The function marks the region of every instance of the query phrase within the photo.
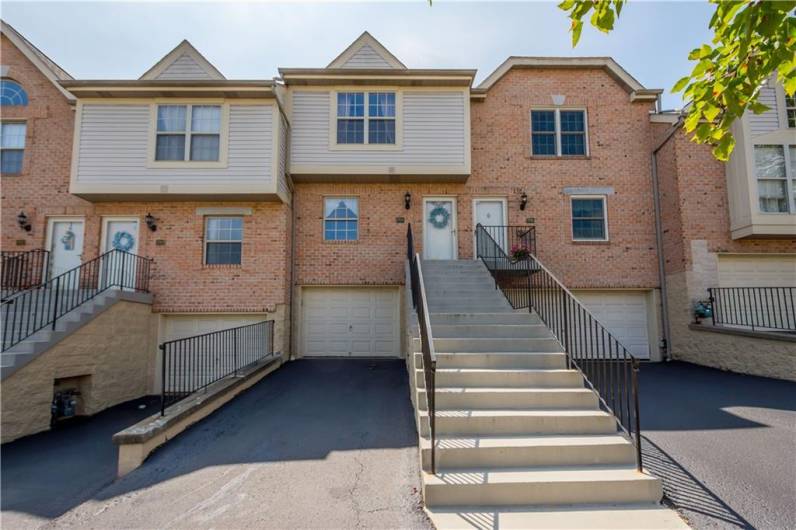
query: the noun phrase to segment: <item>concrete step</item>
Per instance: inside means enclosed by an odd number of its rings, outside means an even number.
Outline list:
[[[437,369],[456,368],[505,369],[566,369],[566,355],[562,352],[493,352],[489,353],[477,352],[460,352],[452,353],[437,350],[436,354],[437,360]],[[415,355],[415,367],[422,368],[422,353],[418,351]]]
[[[452,469],[526,467],[535,466],[571,466],[621,464],[631,466],[635,464],[635,454],[634,445],[621,435],[550,435],[490,436],[445,436],[436,438],[436,465],[438,470]],[[431,470],[431,446],[429,438],[420,438],[420,446],[424,469]]]
[[[479,311],[492,312],[502,312],[509,313],[513,311],[508,302],[495,299],[480,302],[476,300],[470,299],[453,300],[447,299],[440,299],[436,300],[430,300],[426,302],[431,313],[470,312],[475,312]]]
[[[434,347],[437,352],[482,352],[486,353],[509,352],[563,352],[563,348],[557,340],[551,337],[545,338],[434,338]]]
[[[598,396],[592,390],[585,388],[566,388],[562,389],[554,388],[537,389],[527,388],[482,388],[444,387],[437,386],[435,394],[437,409],[463,409],[478,410],[501,409],[552,409],[593,410],[598,408]]]
[[[519,435],[542,434],[615,434],[617,430],[614,418],[602,410],[520,410],[514,409],[492,410],[436,410],[435,419],[436,435]],[[426,411],[420,410],[421,436],[428,436],[428,416]]]
[[[516,325],[529,324],[541,324],[541,321],[537,315],[524,311],[517,312],[511,311],[512,312],[501,311],[503,312],[489,313],[478,312],[476,313],[463,313],[459,312],[443,313],[431,312],[430,318],[433,331],[434,325],[463,325],[512,324]]]
[[[552,334],[547,327],[541,324],[458,324],[454,325],[446,324],[432,324],[432,336],[435,338],[551,338]]]
[[[583,388],[583,379],[580,373],[575,370],[560,369],[482,368],[437,368],[436,372],[436,383],[438,387],[459,386],[472,388],[487,387],[518,388],[530,387],[537,388]],[[417,370],[417,386],[424,387],[424,381],[421,370]]]
[[[514,506],[510,507],[490,506],[438,507],[425,509],[437,530],[464,529],[489,529],[512,530],[542,529],[551,530],[639,530],[686,530],[690,528],[675,511],[661,506],[656,503],[639,504],[554,506]]]
[[[435,475],[422,471],[424,482],[424,497],[428,506],[506,505],[538,505],[656,503],[662,498],[662,486],[658,479],[637,471],[634,466],[584,466],[580,467],[558,467],[478,470],[450,470],[440,471]]]

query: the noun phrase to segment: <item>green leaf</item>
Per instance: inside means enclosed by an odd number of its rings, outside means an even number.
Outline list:
[[[572,35],[572,44],[573,48],[576,47],[581,35],[583,24],[580,20],[573,20],[571,29]]]
[[[721,161],[727,161],[735,146],[735,140],[733,136],[728,131],[721,139],[712,151],[715,158]]]
[[[677,83],[673,86],[672,91],[673,92],[681,92],[688,84],[691,80],[691,76],[686,76],[677,81]]]

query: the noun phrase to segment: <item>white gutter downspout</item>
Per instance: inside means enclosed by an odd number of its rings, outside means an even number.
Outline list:
[[[664,137],[652,151],[651,156],[651,173],[653,188],[653,194],[656,240],[660,289],[661,293],[661,302],[663,337],[663,352],[665,361],[671,361],[671,332],[668,311],[668,303],[663,237],[661,210],[660,188],[657,167],[657,154],[663,147],[681,127],[683,120],[681,115],[677,121],[666,133]]]

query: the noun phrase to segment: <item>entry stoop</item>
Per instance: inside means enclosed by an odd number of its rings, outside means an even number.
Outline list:
[[[689,528],[675,512],[661,506],[662,488],[660,480],[637,469],[634,445],[619,431],[614,417],[600,408],[597,393],[586,387],[580,371],[568,369],[565,350],[536,314],[512,310],[501,291],[496,289],[488,271],[480,261],[423,261],[422,266],[436,359],[435,424],[436,472],[432,472],[428,409],[419,340],[413,341],[414,351],[410,361],[420,438],[423,490],[426,510],[437,528],[643,528],[648,529]]]

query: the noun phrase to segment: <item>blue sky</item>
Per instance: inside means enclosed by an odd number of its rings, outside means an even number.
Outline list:
[[[228,78],[262,79],[276,76],[278,67],[323,67],[363,31],[368,30],[410,68],[478,68],[478,82],[510,55],[570,56],[597,55],[612,56],[647,88],[665,88],[664,108],[682,106],[681,98],[668,92],[675,81],[690,71],[688,52],[711,38],[707,26],[713,8],[704,2],[649,2],[629,0],[614,32],[606,36],[587,26],[576,50],[571,48],[568,19],[552,2],[459,2],[436,0],[432,7],[424,0],[386,2],[332,3],[285,2],[281,3],[95,2],[16,2],[3,0],[1,16],[76,78],[96,79],[136,78],[186,37]]]

